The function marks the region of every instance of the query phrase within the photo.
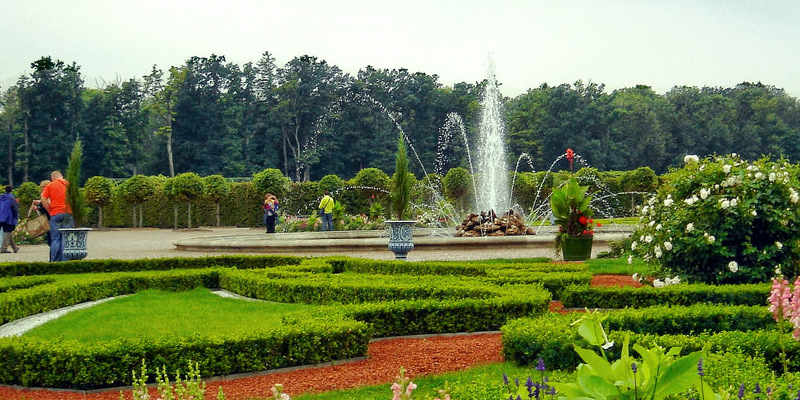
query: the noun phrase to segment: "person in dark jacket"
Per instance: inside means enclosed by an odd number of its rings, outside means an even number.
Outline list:
[[[13,237],[13,233],[18,222],[19,214],[19,208],[18,201],[15,196],[11,193],[13,189],[9,184],[5,188],[5,193],[0,196],[0,227],[3,236],[2,245],[0,245],[0,253],[11,253],[8,249],[9,244],[15,254],[19,249],[15,243]]]

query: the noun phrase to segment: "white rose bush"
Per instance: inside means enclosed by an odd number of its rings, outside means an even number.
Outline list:
[[[734,154],[701,159],[691,155],[685,158],[686,165],[665,175],[665,181],[658,193],[641,208],[640,222],[632,237],[631,251],[646,261],[657,264],[664,276],[680,276],[684,281],[711,283],[746,283],[769,282],[777,269],[787,276],[798,276],[800,257],[800,184],[798,180],[799,167],[784,160],[774,161],[764,158],[750,163]]]

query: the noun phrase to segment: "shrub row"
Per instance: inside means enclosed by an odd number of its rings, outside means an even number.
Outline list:
[[[657,343],[667,347],[679,345],[687,351],[702,349],[704,341],[714,339],[712,343],[720,350],[740,348],[753,354],[770,352],[774,343],[768,342],[762,346],[756,341],[749,339],[750,335],[766,338],[776,336],[777,332],[769,332],[775,325],[766,307],[740,306],[695,305],[691,306],[657,307],[611,311],[604,323],[609,339],[618,344],[606,351],[611,359],[617,357],[626,334],[631,334],[631,343],[641,342],[645,346]],[[536,318],[525,318],[512,321],[503,327],[503,353],[506,359],[523,365],[534,364],[541,356],[549,367],[557,369],[573,369],[581,362],[573,348],[573,343],[583,347],[589,346],[577,333],[577,328],[570,326],[581,315],[571,314],[547,314]],[[726,344],[722,338],[735,339]]]
[[[769,284],[716,285],[693,284],[682,284],[657,288],[646,286],[638,288],[628,287],[606,287],[572,286],[565,289],[562,294],[561,300],[565,307],[612,308],[639,307],[647,307],[659,305],[688,305],[702,303],[741,305],[764,305],[770,291]]]
[[[203,376],[221,375],[310,364],[356,357],[366,353],[370,335],[366,324],[354,321],[308,320],[295,325],[285,326],[270,332],[249,335],[217,337],[165,338],[158,340],[121,341],[92,346],[71,342],[6,339],[0,339],[0,382],[27,386],[60,387],[83,389],[122,385],[130,381],[130,371],[138,369],[143,359],[148,365],[164,366],[168,371],[185,370],[187,359],[198,363]]]
[[[268,255],[262,256],[250,256],[227,255],[193,258],[172,258],[150,259],[120,260],[111,259],[99,260],[80,260],[58,263],[41,262],[9,263],[0,263],[0,277],[6,277],[32,275],[70,274],[109,272],[151,271],[181,269],[191,269],[221,266],[242,269],[269,268],[280,266],[299,264],[305,257]]]

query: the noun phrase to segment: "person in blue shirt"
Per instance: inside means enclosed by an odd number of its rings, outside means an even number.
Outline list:
[[[15,243],[13,237],[13,233],[18,222],[19,214],[19,208],[18,201],[12,192],[13,188],[8,184],[5,188],[5,192],[0,197],[0,229],[2,229],[3,240],[0,246],[0,253],[11,253],[8,249],[9,244],[15,254],[19,249]]]

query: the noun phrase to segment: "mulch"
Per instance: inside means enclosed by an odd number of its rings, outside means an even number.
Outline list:
[[[272,397],[271,388],[276,383],[284,384],[284,392],[292,396],[302,394],[355,388],[368,385],[387,384],[387,393],[391,393],[389,388],[402,366],[406,371],[406,376],[413,378],[417,376],[432,375],[461,370],[474,366],[504,361],[502,355],[502,337],[500,333],[460,334],[423,337],[381,339],[370,342],[367,358],[341,364],[302,368],[268,373],[256,376],[230,379],[218,378],[207,383],[207,398],[215,398],[219,385],[223,387],[227,400],[239,400]],[[119,389],[88,393],[74,391],[20,388],[0,385],[0,400],[117,400],[121,397]],[[592,280],[592,286],[638,286],[629,275],[595,275]],[[553,302],[550,309],[555,312],[566,312],[558,302]],[[129,387],[124,393],[127,399],[131,399],[131,392]],[[158,398],[154,387],[150,392],[151,398]]]

